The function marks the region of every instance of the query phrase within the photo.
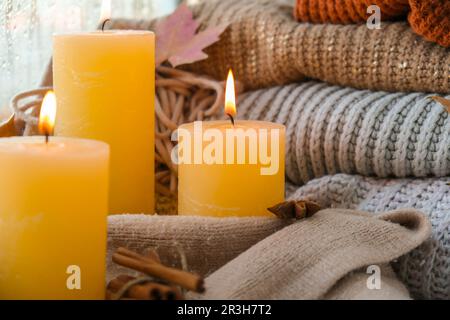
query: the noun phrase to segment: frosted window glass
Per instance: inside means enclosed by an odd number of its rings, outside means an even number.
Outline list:
[[[92,30],[96,28],[100,15],[101,0],[0,0],[0,116],[6,112],[10,98],[15,94],[21,91],[35,88],[39,83],[46,66],[51,55],[51,35],[56,32],[67,32],[85,30]],[[121,17],[141,19],[146,19],[167,14],[172,12],[179,0],[112,0],[113,17]]]

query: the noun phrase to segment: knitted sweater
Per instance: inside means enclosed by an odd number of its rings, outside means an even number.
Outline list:
[[[409,294],[387,266],[388,262],[414,249],[430,235],[430,224],[423,215],[412,209],[388,212],[375,218],[361,211],[328,209],[318,213],[311,218],[294,223],[271,218],[240,218],[168,217],[127,215],[109,217],[108,274],[109,279],[125,271],[111,263],[111,255],[118,246],[126,246],[145,253],[146,248],[156,248],[163,261],[177,262],[189,270],[203,270],[211,274],[205,279],[206,294],[199,296],[191,295],[187,298],[214,299],[406,299]],[[370,265],[381,267],[381,288],[371,291],[367,286],[368,276],[365,268]]]
[[[314,178],[336,173],[357,173],[368,176],[387,177],[391,176],[402,177],[413,176],[418,177],[450,175],[450,117],[443,107],[423,93],[396,93],[376,92],[339,87],[317,82],[306,82],[301,84],[295,84],[254,91],[241,95],[238,105],[238,116],[243,119],[257,119],[278,122],[286,125],[286,172],[289,179],[296,184],[302,184]]]
[[[435,42],[445,47],[450,47],[450,1],[446,0],[353,0],[349,1],[335,0],[297,0],[294,13],[296,18],[300,21],[304,22],[323,23],[350,23],[365,22],[369,16],[367,10],[369,6],[376,5],[380,8],[382,20],[389,20],[402,17],[410,10],[408,19],[413,30],[418,34],[423,36],[428,40]]]
[[[365,89],[397,91],[437,92],[446,93],[450,92],[450,50],[425,41],[411,31],[406,23],[384,23],[381,30],[369,30],[366,26],[348,25],[322,25],[300,24],[292,17],[292,7],[281,4],[279,0],[208,0],[193,8],[195,16],[202,24],[201,28],[222,24],[230,24],[219,42],[206,49],[209,59],[185,66],[192,71],[201,74],[206,74],[220,80],[224,79],[230,67],[235,71],[236,78],[245,85],[246,89],[255,89],[290,83],[302,80],[308,77],[339,85]],[[112,28],[150,29],[154,27],[155,21],[113,20]]]
[[[434,178],[424,179],[377,179],[341,174],[314,180],[304,186],[290,192],[290,197],[296,199],[309,199],[320,203],[323,207],[346,208],[357,209],[377,213],[404,208],[416,208],[426,214],[432,223],[432,237],[417,249],[397,260],[394,266],[400,278],[407,286],[414,297],[432,299],[450,299],[450,187],[445,183],[450,179],[446,178],[438,179]]]
[[[215,272],[205,280],[207,291],[203,299],[358,299],[403,299],[399,293],[403,290],[386,278],[382,278],[380,290],[368,290],[366,267],[372,265],[379,266],[400,256],[402,252],[409,251],[426,238],[429,232],[428,221],[422,221],[412,209],[394,212],[388,212],[375,219],[367,217],[364,212],[332,209],[328,209],[319,212],[311,218],[296,223],[283,229],[260,242]],[[346,296],[345,291],[357,291],[356,296]],[[344,281],[353,283],[344,285],[347,289],[342,288]],[[347,275],[346,280],[337,281]],[[402,229],[398,224],[408,227]],[[396,292],[392,297],[389,293]],[[353,278],[359,276],[359,281]],[[388,293],[382,292],[387,289]]]
[[[405,15],[409,10],[409,0],[353,0],[349,1],[335,0],[296,0],[296,5],[294,13],[295,17],[300,21],[318,23],[341,23],[345,24],[350,23],[365,22],[368,17],[367,8],[372,5],[375,5],[379,7],[381,12],[381,18],[384,20],[390,20]]]

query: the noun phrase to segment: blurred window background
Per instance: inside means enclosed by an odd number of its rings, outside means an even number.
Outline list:
[[[53,33],[94,30],[97,26],[100,15],[101,0],[0,0],[0,117],[8,112],[8,104],[11,97],[18,92],[34,88],[38,85],[51,55],[52,42],[51,41]],[[176,0],[112,0],[113,17],[145,19],[166,15],[173,11],[180,1]]]

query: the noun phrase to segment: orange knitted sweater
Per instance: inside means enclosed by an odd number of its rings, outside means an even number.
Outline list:
[[[450,47],[450,0],[297,0],[295,11],[295,17],[300,21],[304,22],[345,24],[365,22],[369,16],[366,9],[371,5],[376,5],[380,8],[382,20],[387,20],[398,19],[404,17],[408,14],[408,20],[413,30],[418,34],[426,38],[427,40],[435,42],[445,47]]]

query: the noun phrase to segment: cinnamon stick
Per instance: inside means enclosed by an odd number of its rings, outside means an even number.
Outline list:
[[[117,252],[118,253],[113,254],[112,261],[124,267],[130,268],[135,270],[180,286],[188,290],[194,291],[199,293],[204,292],[204,283],[202,277],[188,272],[165,266],[159,263],[149,261],[149,259],[136,258],[127,256]]]
[[[159,257],[155,251],[153,251],[151,255],[145,256],[139,254],[126,248],[122,247],[121,247],[116,250],[116,253],[118,253],[125,256],[146,262],[151,263],[160,263]]]
[[[181,292],[177,288],[166,285],[153,282],[147,282],[149,283],[137,284],[132,286],[128,289],[126,293],[126,297],[139,300],[181,300],[182,298]],[[111,281],[108,285],[108,290],[115,293],[122,289],[128,282],[135,279],[135,278],[127,276],[119,276]]]

